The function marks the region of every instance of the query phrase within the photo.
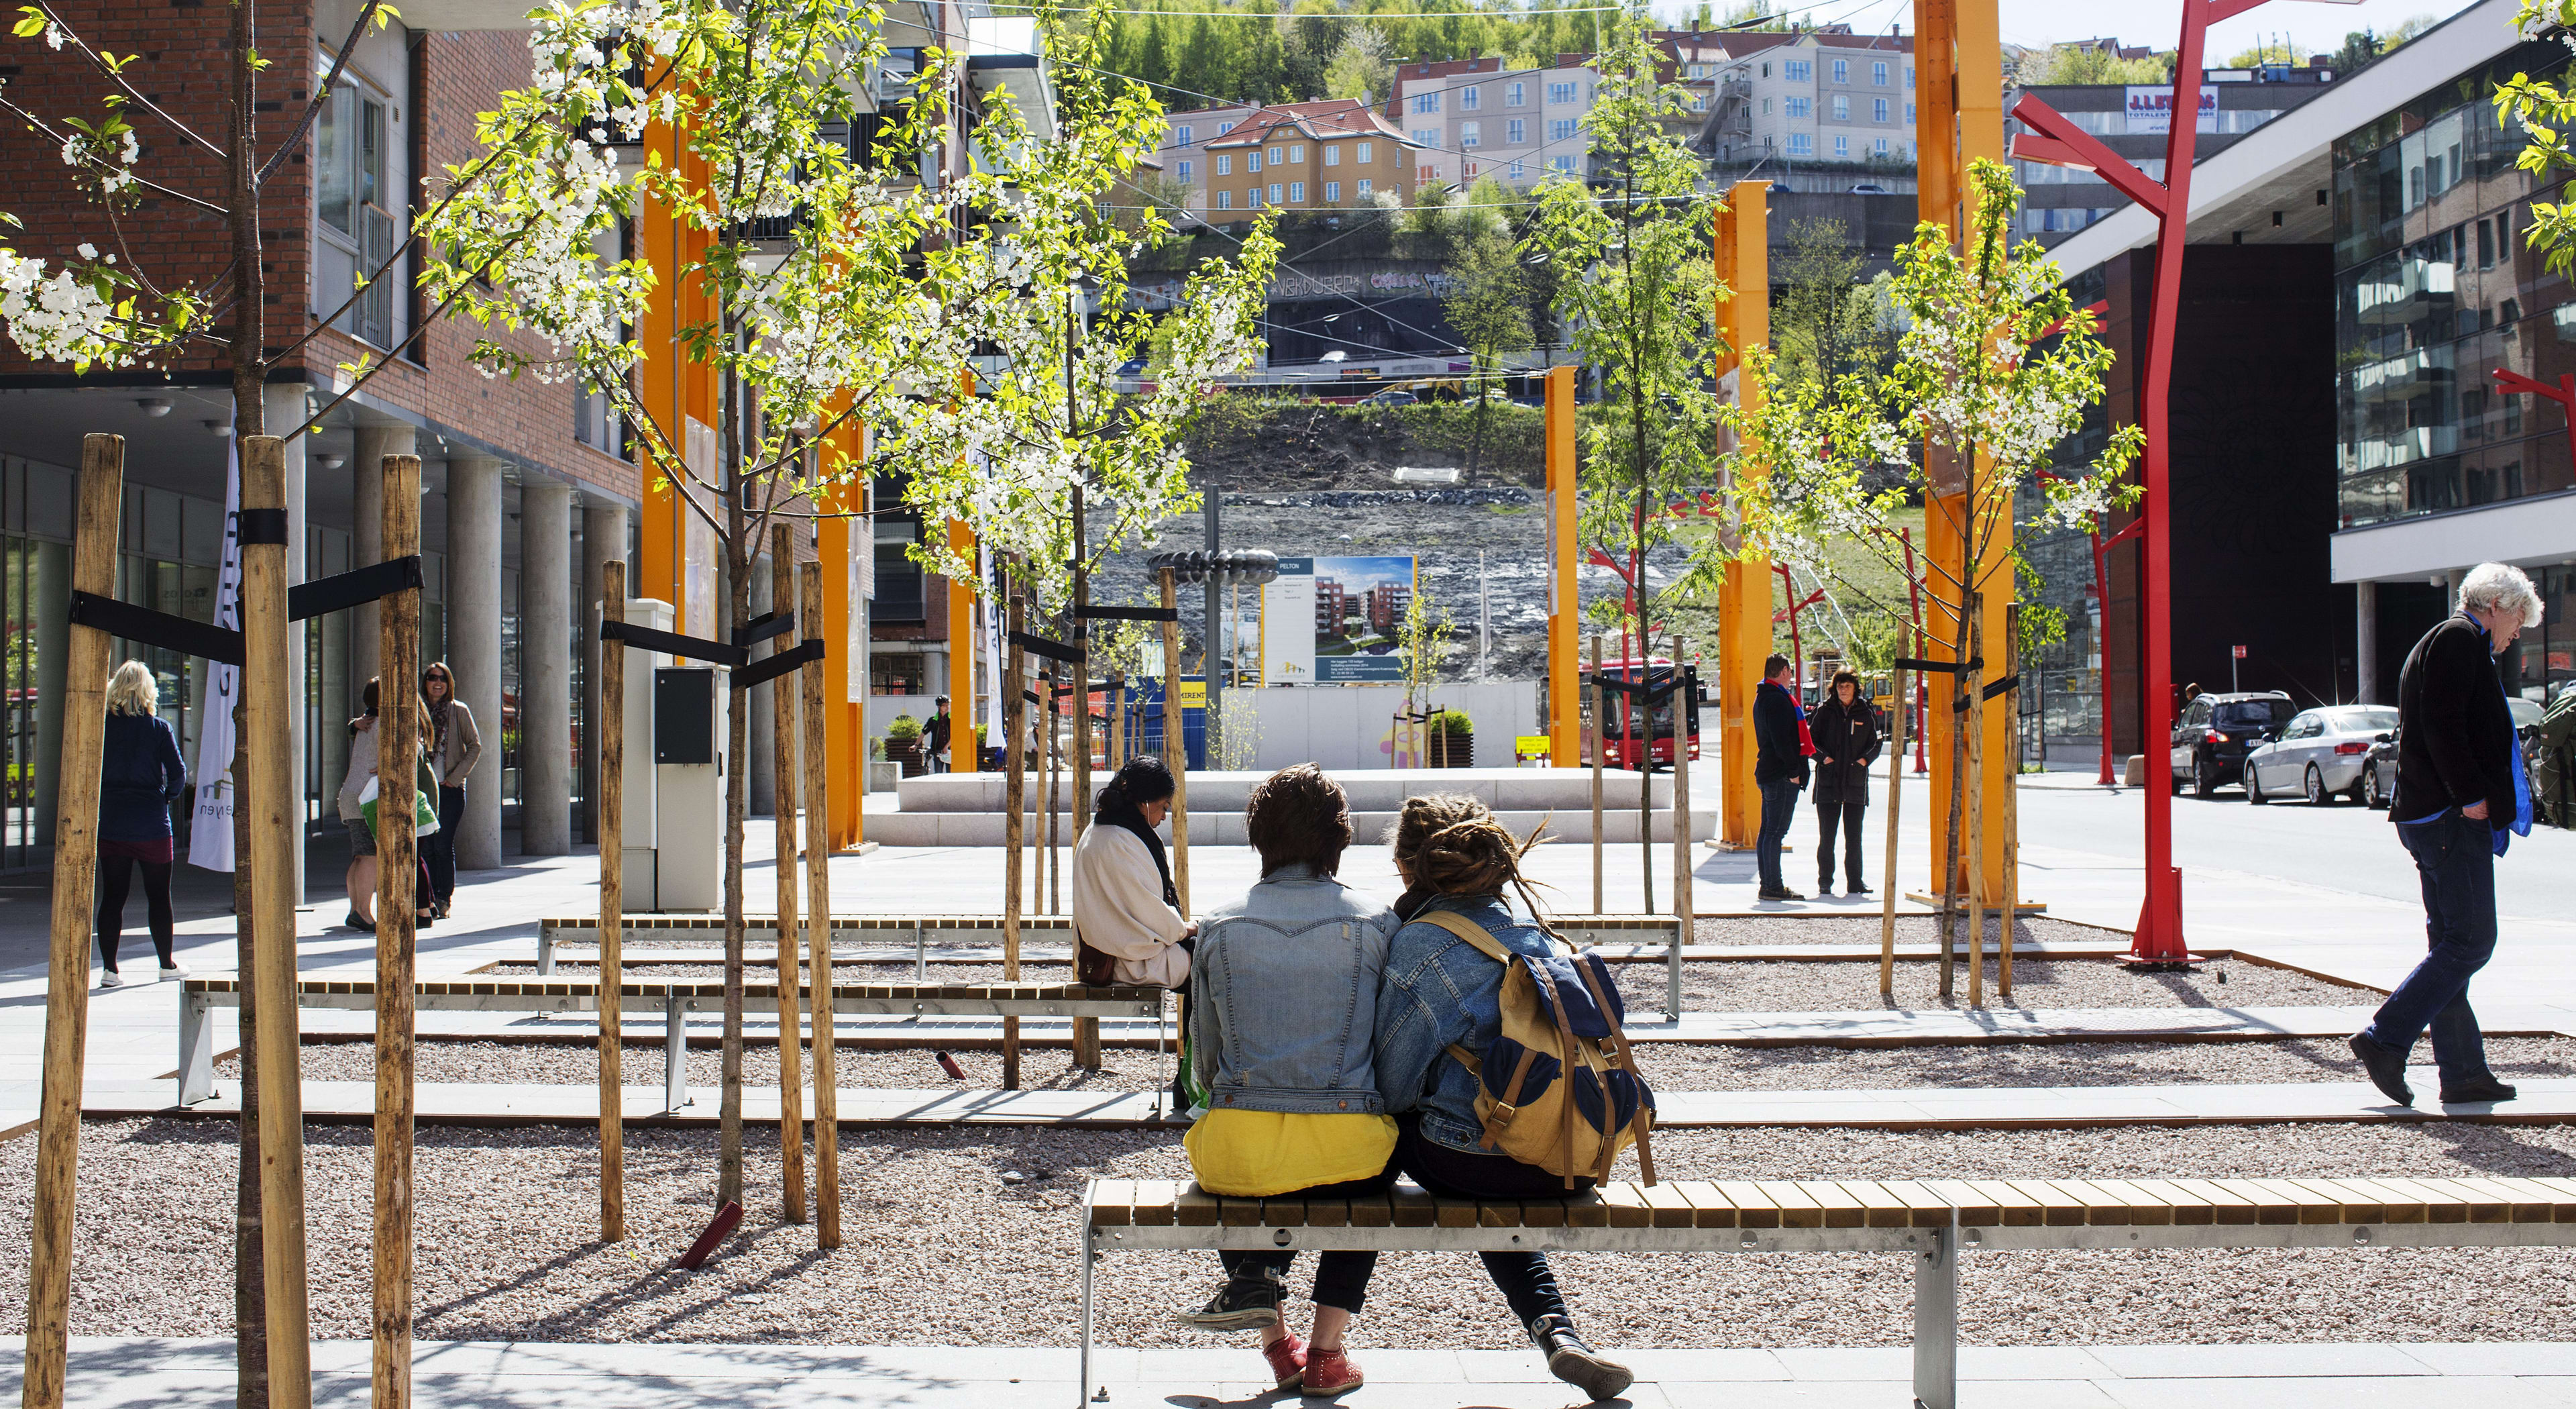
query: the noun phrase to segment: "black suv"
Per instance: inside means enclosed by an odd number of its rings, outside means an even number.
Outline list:
[[[2285,692],[2198,694],[2182,711],[2170,738],[2171,787],[2178,794],[2188,780],[2196,796],[2209,797],[2221,786],[2240,782],[2244,759],[2254,746],[2277,737],[2297,711]]]

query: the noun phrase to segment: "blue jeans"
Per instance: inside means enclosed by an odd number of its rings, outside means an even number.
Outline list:
[[[2466,818],[2455,809],[2432,821],[2398,825],[2397,832],[2416,863],[2427,918],[2428,955],[2382,1003],[2365,1034],[2384,1045],[2405,1053],[2428,1027],[2443,1086],[2452,1087],[2490,1078],[2481,1033],[2466,993],[2471,979],[2491,958],[2498,936],[2490,829],[2486,821]]]
[[[1793,779],[1759,783],[1762,807],[1760,829],[1757,842],[1757,865],[1761,890],[1768,892],[1786,890],[1781,870],[1781,848],[1793,821],[1800,787]]]

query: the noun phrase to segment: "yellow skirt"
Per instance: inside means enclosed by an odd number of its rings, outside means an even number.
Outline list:
[[[1193,1124],[1183,1140],[1198,1183],[1209,1192],[1236,1197],[1270,1197],[1303,1189],[1378,1176],[1385,1169],[1397,1143],[1397,1125],[1383,1114],[1267,1112],[1218,1107]]]

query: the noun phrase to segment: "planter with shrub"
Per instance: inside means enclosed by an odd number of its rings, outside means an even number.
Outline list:
[[[1473,726],[1469,716],[1456,710],[1443,710],[1432,715],[1427,724],[1428,735],[1426,744],[1427,764],[1430,768],[1461,769],[1473,767]]]
[[[888,724],[883,746],[884,758],[897,764],[903,777],[920,776],[928,770],[922,750],[922,725],[909,714],[899,714]]]

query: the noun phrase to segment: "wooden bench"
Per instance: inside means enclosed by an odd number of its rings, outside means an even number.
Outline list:
[[[859,1015],[1149,1018],[1162,1023],[1167,991],[1156,987],[1101,987],[1067,984],[940,985],[826,985],[831,1013]],[[413,993],[416,1011],[595,1013],[601,1008],[601,986],[597,980],[419,980]],[[689,1104],[685,1076],[685,1014],[723,1006],[725,991],[722,981],[619,983],[616,998],[619,1014],[662,1014],[667,1111]],[[212,1009],[239,1006],[241,985],[237,978],[190,977],[181,983],[177,1104],[187,1106],[212,1095],[215,1038]],[[297,983],[298,1008],[374,1010],[377,986],[370,980],[307,980]],[[746,982],[742,989],[745,1011],[776,1010],[778,984]],[[801,1011],[813,1012],[815,990],[807,986],[799,990]]]
[[[1188,1181],[1093,1180],[1086,1191],[1078,1395],[1088,1395],[1093,1331],[1092,1264],[1106,1252],[1145,1250],[1298,1250],[1607,1252],[1867,1252],[1907,1256],[1914,1274],[1914,1389],[1919,1409],[1956,1409],[1957,1258],[1965,1252],[2077,1249],[2576,1246],[2576,1180],[2561,1178],[2375,1178],[1686,1182],[1612,1183],[1579,1200],[1526,1202],[1435,1200],[1408,1180],[1378,1198],[1322,1201],[1211,1196]]]

